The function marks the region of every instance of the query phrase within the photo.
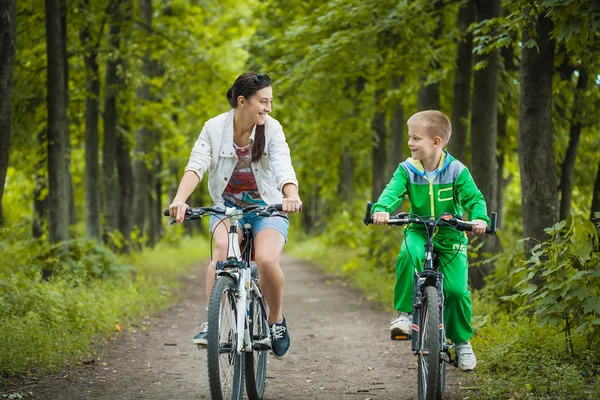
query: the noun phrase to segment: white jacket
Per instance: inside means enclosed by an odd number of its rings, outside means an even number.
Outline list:
[[[238,160],[233,143],[234,127],[233,129],[234,109],[208,120],[205,124],[192,151],[185,171],[194,171],[201,180],[205,172],[209,169],[209,177],[208,186],[210,195],[215,204],[223,204],[223,199],[222,195],[236,166]],[[263,200],[268,204],[276,204],[281,203],[283,198],[282,189],[285,184],[290,183],[298,186],[295,172],[291,163],[290,151],[280,123],[268,115],[265,124],[265,148],[260,162],[252,163],[253,170],[258,189]],[[250,137],[251,144],[254,139],[256,124]]]

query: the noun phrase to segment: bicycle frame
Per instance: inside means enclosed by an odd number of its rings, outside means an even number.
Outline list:
[[[247,243],[242,254],[239,244],[238,221],[243,218],[243,214],[241,210],[231,207],[226,207],[225,214],[228,218],[230,225],[228,236],[228,248],[227,261],[223,261],[217,262],[215,274],[217,280],[219,276],[226,275],[234,279],[236,283],[236,288],[235,295],[237,300],[236,303],[236,353],[247,352],[253,352],[253,343],[250,330],[246,322],[251,320],[250,311],[250,300],[253,292],[259,300],[264,305],[263,296],[258,286],[251,276],[251,259],[253,240],[251,232],[244,226],[243,231],[245,242]],[[264,345],[267,343],[258,343],[258,345]],[[264,314],[263,318],[268,318]]]
[[[440,338],[440,348],[445,353],[449,353],[450,346],[446,344],[444,321],[444,303],[443,284],[444,276],[436,267],[437,256],[434,251],[434,248],[431,229],[430,225],[425,225],[427,232],[427,240],[425,246],[425,258],[423,271],[419,273],[415,270],[413,301],[412,344],[412,351],[414,355],[418,354],[420,348],[419,335],[420,326],[419,325],[423,294],[426,287],[431,286],[435,286],[439,300],[440,308],[440,318],[439,322]]]

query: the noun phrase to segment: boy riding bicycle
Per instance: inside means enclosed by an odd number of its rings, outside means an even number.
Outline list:
[[[485,200],[466,167],[444,150],[451,136],[451,124],[446,115],[439,111],[430,110],[418,112],[408,119],[408,143],[412,156],[400,164],[390,181],[372,208],[374,224],[385,225],[390,217],[390,212],[395,210],[407,193],[410,204],[410,212],[424,218],[437,218],[445,213],[462,215],[464,208],[468,211],[472,220],[480,223],[472,227],[472,233],[484,234],[489,222]],[[476,365],[476,358],[469,341],[474,332],[470,324],[472,316],[472,307],[468,285],[468,260],[466,248],[468,241],[465,234],[458,234],[453,228],[439,226],[434,234],[434,245],[439,258],[440,268],[444,275],[444,286],[445,308],[444,321],[447,337],[455,343],[459,368],[464,371],[472,371]],[[426,232],[422,226],[409,226],[405,231],[405,236],[396,265],[396,283],[394,289],[394,305],[399,314],[390,327],[392,334],[410,334],[412,329],[412,306],[414,270],[422,271],[425,251]]]

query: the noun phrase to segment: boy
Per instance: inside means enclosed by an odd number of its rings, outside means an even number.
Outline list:
[[[408,143],[412,157],[401,163],[372,209],[374,224],[385,225],[390,217],[389,212],[395,210],[407,192],[411,206],[409,211],[424,218],[437,218],[444,213],[462,215],[464,209],[469,211],[472,220],[479,223],[473,227],[473,233],[484,234],[489,221],[485,200],[475,184],[467,168],[444,150],[451,136],[451,124],[447,116],[439,111],[430,110],[418,112],[408,119]],[[455,343],[459,368],[464,371],[472,371],[476,365],[476,358],[469,341],[474,332],[471,326],[472,308],[468,283],[468,261],[466,247],[468,242],[465,234],[460,235],[450,227],[438,227],[434,237],[434,244],[444,276],[445,316],[446,336]],[[424,227],[410,226],[405,230],[405,236],[396,265],[396,283],[394,289],[394,304],[399,316],[391,323],[390,330],[394,333],[411,333],[412,317],[411,319],[414,269],[422,270],[424,254],[425,234]]]

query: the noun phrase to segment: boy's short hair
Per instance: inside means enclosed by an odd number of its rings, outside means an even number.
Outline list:
[[[446,146],[451,136],[452,130],[451,123],[448,117],[442,112],[435,110],[424,110],[426,111],[421,111],[414,114],[407,120],[407,125],[418,126],[425,128],[432,138],[439,136],[442,140],[443,145]]]

